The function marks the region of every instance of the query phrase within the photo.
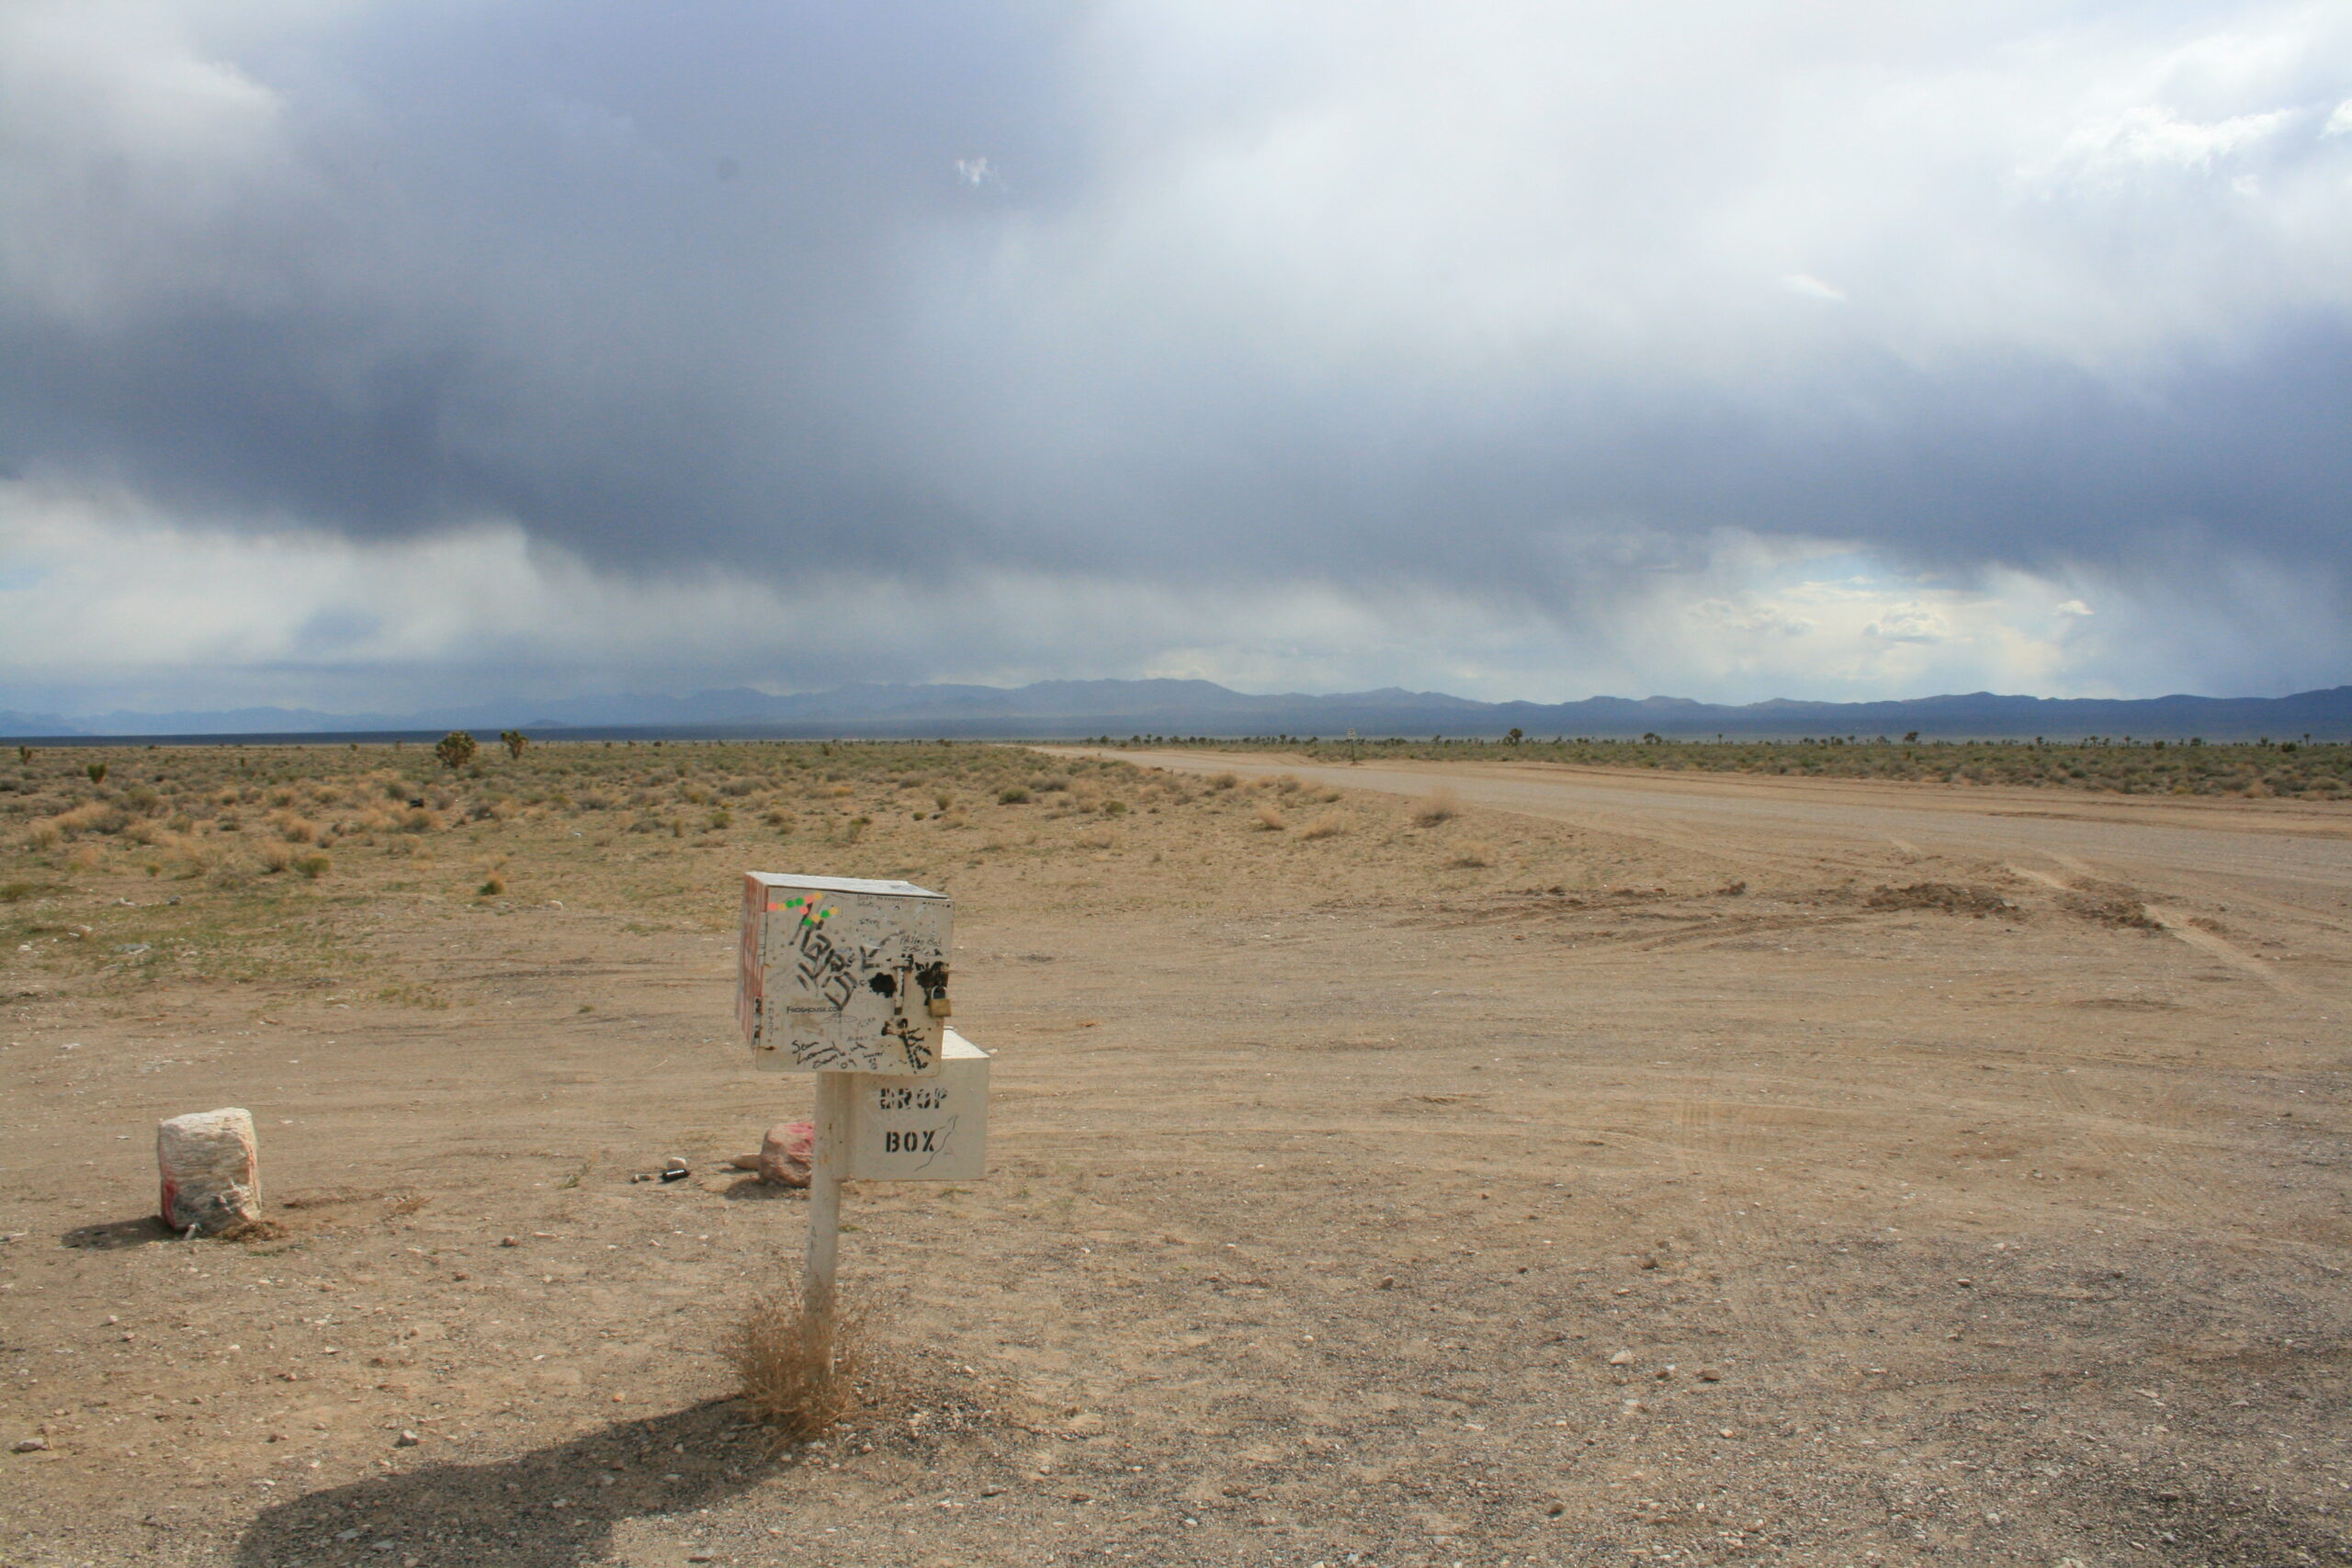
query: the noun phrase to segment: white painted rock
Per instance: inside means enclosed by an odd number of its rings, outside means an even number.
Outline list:
[[[158,1123],[157,1147],[161,1181],[161,1216],[176,1232],[195,1227],[210,1234],[260,1218],[261,1193],[257,1171],[257,1148],[251,1113],[243,1108],[178,1116]]]

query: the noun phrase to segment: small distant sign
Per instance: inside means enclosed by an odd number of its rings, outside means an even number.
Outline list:
[[[979,1179],[985,1175],[989,1056],[952,1030],[944,1031],[940,1071],[930,1077],[860,1075],[851,1077],[846,1158],[839,1174],[852,1179],[923,1180]]]
[[[905,882],[804,876],[754,872],[745,877],[738,1000],[739,1021],[759,1067],[766,1070],[927,1076],[938,1073],[946,1019],[951,1015],[948,989],[952,904],[947,897]]]

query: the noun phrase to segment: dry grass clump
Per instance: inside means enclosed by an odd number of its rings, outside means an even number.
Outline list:
[[[778,1288],[755,1299],[723,1347],[723,1354],[740,1380],[739,1399],[783,1443],[816,1436],[857,1408],[876,1368],[871,1321],[864,1312],[836,1311],[833,1327],[831,1361],[829,1367],[814,1340],[803,1292],[795,1285]]]
[[[2060,896],[2059,904],[2070,912],[2120,929],[2134,929],[2152,933],[2159,932],[2165,928],[2144,907],[2136,890],[2120,884],[2094,880],[2079,883],[2075,888]]]
[[[1274,831],[1283,830],[1287,825],[1282,814],[1271,801],[1264,801],[1259,805],[1256,815],[1258,827],[1261,830]]]
[[[284,840],[293,843],[309,843],[316,841],[320,836],[320,827],[313,821],[299,815],[289,809],[281,808],[271,813],[269,819],[271,825]]]
[[[1346,821],[1337,813],[1324,813],[1307,823],[1301,830],[1301,839],[1312,840],[1327,839],[1338,836],[1346,830]]]
[[[1899,887],[1889,885],[1879,886],[1864,899],[1867,907],[1879,909],[1927,909],[1981,917],[2016,912],[2015,907],[1995,891],[1981,886],[1929,881],[1915,883]]]
[[[1485,868],[1493,865],[1497,852],[1493,845],[1480,840],[1465,840],[1458,846],[1450,864],[1453,868],[1464,869]]]
[[[1440,787],[1430,795],[1413,814],[1412,820],[1418,826],[1425,828],[1436,827],[1458,816],[1460,811],[1459,798],[1451,788]]]

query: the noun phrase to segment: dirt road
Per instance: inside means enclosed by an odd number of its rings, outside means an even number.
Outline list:
[[[2180,878],[2280,897],[2320,916],[2352,925],[2352,818],[2337,805],[2137,796],[2068,797],[2046,790],[1979,788],[1530,765],[1396,762],[1343,767],[1306,765],[1261,754],[1223,754],[1189,750],[1102,752],[1145,765],[1262,778],[1286,773],[1319,784],[1420,797],[1448,788],[1466,804],[1640,837],[1679,848],[1735,847],[1741,855],[1773,852],[1792,857],[1851,854],[1874,865],[1885,848],[2016,861],[2085,874],[2087,865],[2150,880]]]

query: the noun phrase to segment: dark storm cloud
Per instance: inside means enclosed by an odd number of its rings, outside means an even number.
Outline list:
[[[1700,558],[1720,529],[1844,540],[1934,568],[2129,563],[2162,537],[2342,572],[2352,397],[2352,316],[2342,283],[2313,276],[2352,144],[2328,119],[2343,30],[2301,35],[2268,63],[2197,56],[2194,17],[2108,40],[2123,85],[2063,75],[2009,128],[1920,62],[1957,22],[1876,38],[1891,64],[1930,82],[1903,166],[1768,91],[1843,65],[1797,20],[1747,58],[1696,51],[1637,93],[1587,60],[1657,63],[1663,44],[1603,15],[1540,18],[1495,39],[1410,7],[1297,23],[1136,6],[591,5],[297,10],[191,6],[184,30],[85,17],[6,35],[15,99],[0,333],[0,460],[15,470],[110,479],[206,517],[388,539],[499,517],[605,564],[937,576],[971,568],[1355,584],[1456,582],[1543,602]],[[1541,116],[1521,130],[1482,97],[1516,92]]]
[[[61,310],[20,276],[0,306],[0,441],[10,464],[94,469],[186,506],[309,521],[375,536],[503,513],[600,558],[757,556],[779,543],[828,555],[857,542],[944,547],[958,534],[953,501],[905,491],[889,459],[890,411],[904,400],[893,307],[915,238],[987,194],[960,178],[956,159],[992,149],[1023,164],[1029,201],[1051,200],[1076,142],[1057,130],[1051,12],[946,6],[867,10],[743,5],[680,12],[571,5],[395,11],[339,36],[244,41],[234,65],[277,101],[265,158],[235,146],[213,209],[192,217],[149,178],[108,145],[47,149],[79,189],[40,216],[82,225],[32,262],[71,267],[76,252],[98,254],[97,310]],[[164,276],[107,276],[107,256],[160,242],[184,247]]]

